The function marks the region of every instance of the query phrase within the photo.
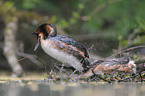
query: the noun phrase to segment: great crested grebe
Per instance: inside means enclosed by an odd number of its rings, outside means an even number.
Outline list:
[[[45,52],[46,53],[57,60],[61,62],[65,65],[68,66],[68,65],[73,67],[78,71],[83,71],[87,69],[89,65],[89,61],[88,60],[89,56],[87,51],[85,47],[72,38],[68,36],[61,35],[57,35],[57,31],[56,27],[52,24],[48,23],[43,23],[45,24],[40,25],[37,29],[33,34],[37,35],[37,40],[38,40],[34,50],[35,52],[38,47],[40,42],[42,48]]]

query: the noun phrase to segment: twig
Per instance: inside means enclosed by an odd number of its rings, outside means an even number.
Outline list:
[[[131,78],[135,78],[135,77],[143,74],[145,72],[141,72],[139,73],[134,75],[124,79],[120,80],[117,81],[120,82],[127,80]],[[141,81],[143,81],[142,78]],[[141,77],[142,77],[142,76],[141,75]]]
[[[134,46],[136,47],[132,47],[121,51],[121,53],[124,52],[132,50],[138,48],[145,48],[145,46]]]
[[[145,48],[145,46],[136,46],[134,47],[130,47],[132,48],[125,49],[117,53],[112,55],[111,57],[113,57],[121,53],[133,50],[139,48]]]
[[[111,83],[111,81],[109,81],[96,74],[95,73],[93,68],[92,72],[94,75],[95,76],[102,80],[106,82]]]
[[[86,50],[91,51],[94,46],[93,44],[91,47]]]
[[[24,57],[26,57],[19,60],[19,61],[23,60],[27,58],[31,60],[33,62],[39,66],[42,64],[36,59],[38,57],[35,55],[33,55],[21,52],[17,52],[17,55]]]

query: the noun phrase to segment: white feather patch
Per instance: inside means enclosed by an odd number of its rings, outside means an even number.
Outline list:
[[[131,68],[135,74],[136,72],[136,65],[134,61],[130,60],[128,64],[129,68],[130,66]]]
[[[73,66],[76,70],[81,71],[83,70],[82,64],[80,62],[77,58],[69,54],[59,50],[54,47],[52,43],[51,45],[51,40],[47,39],[48,40],[41,40],[41,46],[44,51],[49,55],[59,61],[67,65]]]

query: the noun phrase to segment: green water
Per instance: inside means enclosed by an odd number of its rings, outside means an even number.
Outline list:
[[[18,82],[20,83],[1,83],[0,86],[0,96],[145,96],[145,84],[143,83],[116,83],[112,84],[104,83],[61,83],[43,82],[32,82],[24,83]]]

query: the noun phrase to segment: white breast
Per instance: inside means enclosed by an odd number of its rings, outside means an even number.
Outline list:
[[[41,46],[44,51],[49,55],[54,58],[63,63],[66,65],[68,65],[73,66],[76,70],[81,71],[83,70],[82,64],[80,62],[77,58],[71,55],[69,55],[69,54],[59,50],[54,47],[53,44],[50,43],[52,43],[51,40],[47,39],[48,40],[41,40]]]

